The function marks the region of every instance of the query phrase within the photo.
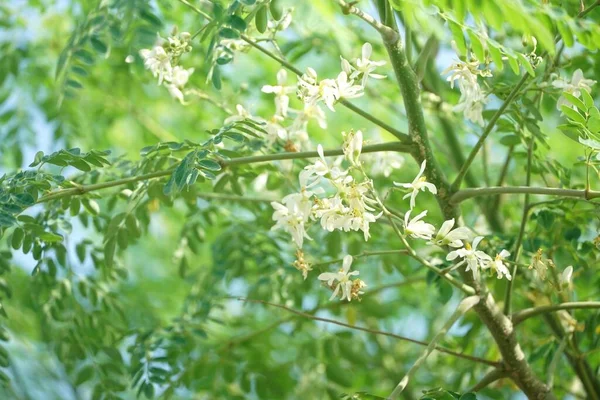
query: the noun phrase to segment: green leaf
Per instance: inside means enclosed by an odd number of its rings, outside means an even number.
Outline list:
[[[268,23],[267,9],[267,5],[263,5],[258,8],[255,19],[256,27],[259,33],[263,33],[266,31]]]
[[[573,105],[578,108],[578,109],[584,113],[586,113],[588,109],[588,108],[584,103],[584,102],[570,93],[566,92],[562,92],[562,96],[566,99]]]
[[[594,107],[594,101],[592,97],[588,91],[584,89],[580,91],[581,93],[582,98],[587,110],[592,109],[590,108]]]
[[[11,244],[12,248],[16,250],[20,248],[22,244],[24,236],[24,230],[18,227],[14,230],[11,240]]]
[[[113,237],[106,242],[104,246],[104,259],[107,266],[108,267],[112,267],[114,263],[114,257],[116,249],[116,239]]]
[[[92,379],[94,375],[94,368],[90,365],[84,367],[79,371],[75,380],[75,385],[78,386]]]
[[[236,15],[230,15],[228,21],[229,25],[233,28],[241,32],[245,31],[247,27],[246,21],[242,18]]]
[[[477,58],[480,62],[485,62],[485,54],[483,45],[480,38],[479,37],[473,30],[469,29],[468,28],[467,32],[471,42],[471,46],[474,53]]]
[[[206,159],[198,161],[198,166],[201,168],[206,169],[212,171],[219,171],[222,169],[221,165],[217,162],[209,159]]]
[[[467,53],[467,48],[466,43],[462,29],[457,23],[449,19],[447,21],[455,42],[458,51],[460,56],[465,56]]]
[[[586,124],[586,119],[580,114],[577,111],[566,105],[561,105],[561,111],[571,120],[575,122],[578,122],[584,125]]]
[[[500,139],[500,143],[503,145],[508,147],[515,146],[521,143],[519,136],[515,135],[506,135]]]
[[[283,13],[281,5],[279,0],[272,0],[269,4],[269,9],[271,14],[273,18],[277,21],[281,20]]]
[[[529,60],[529,59],[522,54],[521,53],[517,53],[517,57],[521,63],[522,67],[523,66],[530,76],[535,77],[535,72]]]
[[[224,38],[229,39],[238,39],[239,37],[239,33],[233,29],[225,27],[224,27],[219,31],[219,35]]]
[[[100,208],[98,204],[95,200],[87,198],[85,198],[81,200],[81,202],[84,207],[90,214],[94,215],[98,215],[100,212]]]

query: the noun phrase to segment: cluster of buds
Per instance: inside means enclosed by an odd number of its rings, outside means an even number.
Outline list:
[[[304,279],[306,279],[308,274],[308,272],[312,270],[312,268],[309,263],[305,260],[303,251],[299,248],[296,252],[296,259],[293,264],[293,265],[297,270],[301,272]]]

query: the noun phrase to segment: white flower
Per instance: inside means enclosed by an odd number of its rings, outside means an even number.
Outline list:
[[[342,267],[338,272],[332,273],[322,273],[318,276],[318,280],[325,281],[328,286],[334,290],[330,300],[334,299],[338,295],[341,289],[341,299],[347,298],[348,302],[352,300],[352,291],[353,281],[349,280],[351,276],[358,276],[360,272],[356,271],[349,272],[353,260],[352,256],[346,255],[343,259]],[[363,283],[361,287],[367,286]]]
[[[267,93],[271,93],[275,94],[276,115],[287,116],[287,113],[289,105],[289,96],[286,94],[294,92],[294,88],[290,86],[285,86],[287,79],[287,74],[286,70],[282,69],[277,73],[277,82],[278,84],[274,86],[266,85],[262,87],[262,92]]]
[[[420,219],[427,215],[427,210],[422,212],[412,219],[410,219],[410,214],[412,210],[409,210],[405,215],[405,234],[406,234],[414,238],[418,238],[427,240],[431,240],[432,237],[435,232],[435,227],[431,224],[425,222]]]
[[[397,186],[412,190],[408,193],[402,198],[405,199],[410,196],[410,207],[412,210],[415,206],[415,201],[417,194],[421,191],[429,190],[432,194],[437,194],[437,190],[434,184],[427,182],[425,176],[422,176],[426,167],[426,160],[424,160],[421,165],[419,173],[411,183],[402,183],[392,182]]]
[[[560,277],[560,282],[562,286],[570,287],[572,284],[573,266],[569,266],[565,268]]]
[[[140,54],[144,61],[145,68],[151,71],[154,76],[158,78],[158,85],[162,84],[164,78],[169,78],[172,72],[172,68],[170,58],[162,46],[155,46],[152,50],[146,49],[140,50]]]
[[[305,226],[310,217],[311,211],[311,203],[308,197],[305,193],[294,193],[283,198],[283,204],[276,202],[270,203],[275,210],[271,219],[277,222],[272,228],[273,230],[282,229],[291,234],[293,240],[300,249],[303,243],[304,238],[311,240],[306,231]]]
[[[552,85],[557,88],[562,89],[562,91],[574,95],[572,96],[579,97],[581,94],[581,90],[585,90],[589,93],[591,90],[591,86],[597,82],[595,80],[585,79],[581,70],[582,69],[577,69],[572,76],[571,83],[559,77],[552,82]],[[561,106],[564,105],[571,107],[574,106],[562,95],[557,102],[557,107],[560,111]]]
[[[342,134],[344,137],[343,151],[346,158],[351,164],[355,165],[359,165],[359,157],[361,153],[363,142],[363,133],[359,130],[355,132],[353,131],[347,134],[344,131]]]
[[[310,187],[318,183],[319,179],[325,176],[332,181],[336,181],[346,176],[347,172],[340,170],[337,166],[329,167],[325,159],[322,146],[319,144],[317,148],[317,152],[320,158],[313,164],[306,166],[300,175],[301,185],[306,187]]]
[[[532,260],[529,266],[529,269],[534,269],[541,280],[545,280],[548,267],[547,266],[542,258],[542,249],[538,249],[538,251],[533,255]]]
[[[484,126],[483,114],[482,116],[484,106],[488,101],[487,96],[480,90],[474,90],[463,91],[458,104],[454,107],[454,111],[463,112],[465,118],[481,126]]]
[[[478,76],[488,77],[491,76],[491,71],[479,69],[479,61],[463,62],[465,61],[457,61],[441,73],[443,75],[450,74],[447,79],[453,89],[456,80],[461,93],[461,97],[458,103],[454,108],[455,111],[462,111],[466,119],[483,126],[484,124],[482,113],[484,106],[488,101],[478,82]]]
[[[477,246],[484,238],[480,236],[474,239],[472,246],[468,243],[466,243],[464,248],[452,251],[447,255],[446,260],[451,261],[455,260],[458,257],[463,258],[467,263],[467,271],[471,270],[475,278],[479,277],[478,273],[479,267],[485,267],[486,264],[492,261],[491,257],[482,251],[477,250]]]
[[[500,279],[504,276],[511,281],[512,277],[508,268],[504,263],[504,259],[511,255],[507,250],[503,250],[499,253],[498,253],[494,259],[482,265],[482,268],[485,269],[491,268],[497,272],[497,278]]]
[[[369,76],[375,79],[383,79],[387,76],[383,75],[371,73],[377,68],[386,64],[386,61],[371,61],[370,59],[372,52],[372,47],[370,43],[366,42],[362,47],[362,57],[356,60],[356,68],[354,72],[350,76],[351,79],[354,79],[361,75],[362,75],[362,81],[361,83],[364,88],[365,85]]]
[[[185,104],[183,91],[182,90],[188,81],[190,75],[194,72],[194,68],[186,69],[179,66],[175,66],[172,70],[171,76],[165,77],[165,81],[171,82],[169,83],[164,83],[172,97],[179,101],[183,104]]]
[[[456,229],[452,230],[455,223],[455,219],[451,219],[444,222],[435,237],[428,243],[437,245],[441,247],[444,246],[448,246],[458,248],[463,246],[463,240],[468,240],[471,235],[469,229],[465,227],[457,227]]]
[[[451,65],[440,74],[443,75],[450,74],[446,79],[450,84],[451,88],[454,88],[454,82],[457,81],[462,93],[464,87],[473,86],[478,85],[477,78],[479,74],[479,62],[477,61],[466,62],[462,61],[457,61]]]
[[[335,81],[336,87],[336,101],[345,98],[349,99],[359,97],[364,94],[363,90],[364,90],[363,86],[359,85],[355,85],[353,79],[348,79],[346,72],[342,71],[338,76]]]

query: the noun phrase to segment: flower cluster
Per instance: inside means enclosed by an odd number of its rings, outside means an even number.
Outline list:
[[[142,49],[139,53],[143,60],[146,68],[151,71],[154,76],[158,78],[158,84],[166,87],[173,98],[179,101],[183,104],[185,103],[183,90],[194,70],[193,68],[186,69],[178,65],[180,57],[184,54],[192,50],[191,44],[191,35],[187,32],[183,32],[178,35],[174,35],[170,37],[165,41],[161,39],[158,44],[151,49]]]
[[[320,104],[322,102],[333,111],[335,103],[342,99],[356,98],[363,95],[366,82],[369,77],[379,79],[385,77],[372,72],[379,66],[383,65],[385,61],[375,61],[369,60],[373,49],[369,43],[364,43],[362,50],[362,55],[352,63],[342,58],[342,71],[336,79],[325,79],[320,82],[314,69],[308,68],[307,73],[300,77],[296,85],[288,85],[288,73],[283,69],[278,71],[275,84],[262,86],[262,93],[274,95],[275,114],[270,118],[253,117],[242,105],[237,105],[237,114],[225,119],[226,123],[239,119],[250,118],[265,124],[265,129],[268,133],[267,142],[272,143],[280,141],[285,149],[289,151],[297,151],[310,145],[308,133],[308,125],[310,121],[314,121],[323,129],[327,128],[326,114]],[[296,92],[303,104],[296,109],[291,106],[290,94]],[[390,159],[390,163],[397,163],[397,159]],[[386,168],[386,164],[379,167]]]
[[[560,77],[558,77],[552,81],[552,85],[556,88],[561,89],[563,93],[567,93],[579,98],[583,89],[589,93],[591,90],[591,86],[595,84],[596,80],[586,79],[583,75],[581,69],[577,69],[574,73],[570,82]],[[562,94],[557,103],[557,109],[561,110],[561,105],[565,105],[569,107],[576,107],[570,103]]]
[[[319,157],[314,163],[305,167],[299,175],[300,192],[288,195],[279,203],[273,201],[272,205],[275,210],[273,218],[276,222],[274,229],[282,229],[290,233],[297,247],[301,248],[304,238],[310,239],[306,231],[307,225],[310,221],[320,221],[322,228],[328,231],[341,230],[346,232],[351,231],[362,231],[366,241],[370,236],[370,224],[378,219],[381,214],[375,214],[375,200],[368,196],[371,189],[371,181],[367,179],[359,182],[350,173],[352,169],[361,168],[359,159],[362,148],[363,138],[361,130],[345,134],[344,151],[345,158],[350,162],[351,166],[345,170],[340,168],[340,160],[330,164],[326,160],[321,144],[317,150]],[[323,186],[335,188],[335,194],[325,197],[317,196],[325,193]]]
[[[480,69],[480,62],[475,59],[467,62],[463,61],[458,61],[454,63],[441,73],[443,75],[450,74],[447,79],[453,89],[454,83],[457,80],[461,96],[459,102],[455,107],[455,111],[462,111],[466,119],[483,126],[484,124],[482,113],[484,105],[487,103],[487,96],[481,88],[478,82],[478,76],[487,77],[491,77],[491,71],[488,69]]]
[[[397,186],[409,190],[403,198],[410,198],[410,209],[406,212],[404,220],[404,234],[414,239],[427,240],[427,244],[451,249],[446,257],[447,262],[461,259],[460,263],[466,263],[466,270],[472,272],[477,279],[481,270],[489,270],[495,272],[498,278],[506,277],[510,281],[512,277],[505,263],[505,259],[511,254],[504,249],[493,258],[477,248],[483,237],[477,236],[471,243],[467,242],[473,235],[467,227],[455,227],[455,219],[446,220],[441,226],[437,233],[435,226],[422,220],[427,216],[427,209],[411,219],[411,214],[415,208],[417,195],[425,190],[437,195],[437,189],[434,184],[428,182],[424,174],[426,167],[426,161],[423,161],[419,172],[411,183],[393,183]]]
[[[343,99],[349,99],[359,97],[363,95],[367,79],[370,77],[377,79],[385,78],[385,76],[372,73],[376,68],[385,64],[385,61],[373,61],[369,59],[372,53],[372,47],[369,43],[365,43],[362,48],[362,54],[360,58],[356,59],[354,64],[341,57],[341,71],[335,79],[328,79],[318,80],[316,71],[312,68],[308,68],[306,73],[301,76],[298,81],[297,92],[297,96],[303,101],[305,105],[316,105],[320,102],[324,102],[331,111],[335,111],[334,104]],[[355,83],[359,79],[359,84]]]

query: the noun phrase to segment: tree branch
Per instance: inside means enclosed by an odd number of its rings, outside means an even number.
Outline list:
[[[591,191],[571,189],[553,188],[522,186],[508,186],[504,187],[469,188],[461,190],[455,193],[450,199],[452,203],[457,204],[468,199],[480,196],[485,196],[505,194],[533,194],[580,198],[588,200],[600,198],[600,191]]]
[[[383,24],[378,21],[372,16],[364,12],[360,9],[349,3],[343,0],[333,0],[340,5],[344,14],[353,14],[357,16],[366,22],[379,32],[383,39],[388,42],[396,42],[399,38],[399,34],[393,29]]]
[[[550,305],[535,307],[522,310],[512,314],[512,319],[515,326],[532,317],[561,310],[588,309],[600,309],[600,301],[588,301],[586,302],[572,302]]]
[[[489,372],[474,386],[467,390],[467,392],[478,392],[485,388],[492,383],[504,378],[508,376],[506,370],[500,368],[496,368]]]
[[[429,343],[413,339],[387,332],[351,325],[346,323],[331,319],[319,317],[281,305],[262,300],[239,297],[237,299],[244,302],[258,303],[282,309],[286,311],[305,318],[341,326],[351,329],[394,338],[423,346],[429,346]],[[440,352],[471,361],[496,367],[502,365],[498,362],[489,360],[478,357],[468,355],[450,350],[435,344],[434,349]]]
[[[168,169],[106,182],[88,185],[81,185],[71,188],[55,190],[39,198],[37,203],[43,203],[48,201],[76,195],[83,195],[90,192],[147,180],[169,176],[178,167],[175,166]],[[288,152],[235,158],[227,160],[220,160],[221,167],[226,167],[280,160],[303,159],[320,157],[316,151],[307,151],[305,152]],[[412,148],[412,146],[397,142],[387,142],[378,144],[363,146],[362,153],[369,153],[385,151],[390,151],[409,152]],[[338,156],[343,154],[343,149],[334,149],[324,151],[325,157],[334,156]]]

